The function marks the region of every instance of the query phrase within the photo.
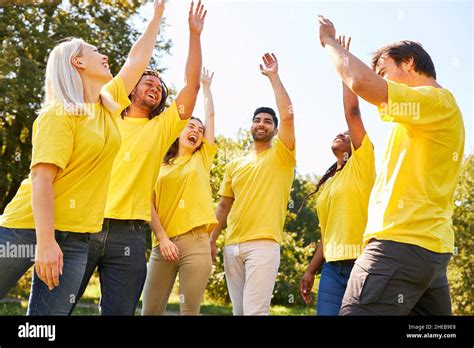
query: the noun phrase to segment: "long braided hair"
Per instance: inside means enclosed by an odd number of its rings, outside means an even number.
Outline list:
[[[347,160],[344,160],[342,164],[341,168],[338,169],[338,162],[335,162],[326,172],[321,178],[317,184],[315,190],[311,193],[306,196],[296,214],[298,216],[309,198],[318,192],[322,185],[325,183],[338,172],[342,170],[346,164]]]

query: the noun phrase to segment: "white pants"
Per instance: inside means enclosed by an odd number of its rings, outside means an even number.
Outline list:
[[[225,246],[224,251],[224,267],[228,290],[233,306],[233,315],[269,315],[272,295],[280,262],[280,245],[274,240],[254,240]]]

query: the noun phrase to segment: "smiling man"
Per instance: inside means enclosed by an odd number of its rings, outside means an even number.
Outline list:
[[[122,112],[122,117],[118,125],[122,140],[121,146],[113,165],[105,210],[105,216],[102,232],[92,236],[89,242],[89,253],[87,267],[78,297],[82,296],[96,267],[99,271],[101,290],[100,310],[102,315],[133,315],[144,285],[147,270],[146,265],[146,221],[151,221],[151,203],[152,191],[165,153],[184,128],[192,115],[199,90],[202,65],[201,38],[206,12],[200,0],[195,8],[191,2],[189,17],[189,51],[186,69],[186,85],[178,94],[175,101],[166,109],[166,99],[169,94],[157,71],[147,70],[130,94],[131,106]]]
[[[462,115],[452,94],[437,82],[435,68],[430,56],[418,42],[401,41],[382,48],[373,55],[372,69],[339,45],[335,38],[336,31],[330,20],[319,16],[320,42],[325,47],[344,82],[353,92],[378,108],[382,120],[394,123],[384,160],[370,198],[368,220],[364,238],[366,246],[362,254],[356,261],[350,277],[339,315],[451,315],[451,304],[446,273],[448,263],[454,250],[454,233],[451,220],[454,205],[453,198],[463,156],[465,134]]]
[[[225,273],[230,297],[232,301],[234,315],[268,315],[272,296],[280,261],[280,246],[283,236],[283,227],[296,163],[295,156],[295,138],[293,113],[291,101],[278,75],[278,62],[275,55],[265,54],[263,60],[265,67],[260,65],[261,73],[268,77],[273,88],[282,124],[278,130],[278,120],[275,113],[271,108],[263,107],[255,110],[251,131],[254,142],[254,151],[247,156],[234,160],[228,165],[220,191],[221,199],[216,212],[219,223],[212,233],[211,240],[211,251],[214,261],[216,256],[216,240],[227,223],[225,238],[224,259]],[[278,138],[272,147],[272,140],[278,133]]]

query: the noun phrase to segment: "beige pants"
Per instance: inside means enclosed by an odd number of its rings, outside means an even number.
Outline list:
[[[147,276],[142,299],[143,303],[142,315],[163,315],[176,279],[177,274],[179,273],[179,288],[180,310],[180,315],[199,315],[202,299],[211,273],[212,265],[209,236],[201,227],[184,234],[170,239],[178,247],[180,257],[178,262],[171,262],[165,261],[160,252],[159,247],[153,248],[148,265]]]
[[[224,258],[225,274],[230,297],[233,305],[233,315],[270,315],[270,305],[277,274],[280,262],[280,245],[276,242],[272,240],[254,240],[247,242],[225,246],[224,251]]]

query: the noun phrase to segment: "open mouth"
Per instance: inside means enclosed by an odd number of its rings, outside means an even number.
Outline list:
[[[189,135],[187,139],[188,139],[188,140],[191,144],[196,145],[198,141],[198,137],[196,135],[192,134],[190,135]]]
[[[104,63],[102,64],[104,68],[105,67],[107,69],[109,69],[109,64],[107,63]]]
[[[147,96],[148,97],[156,101],[157,100],[157,96],[154,94],[151,93],[147,94]]]

